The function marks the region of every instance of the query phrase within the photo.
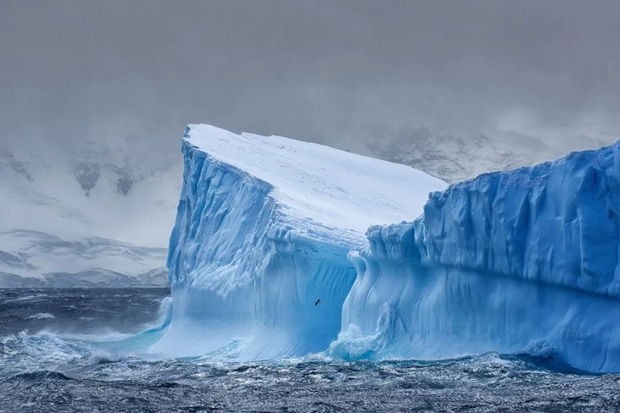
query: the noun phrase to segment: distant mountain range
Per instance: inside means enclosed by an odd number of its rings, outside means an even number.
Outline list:
[[[181,159],[179,153],[161,154],[149,152],[149,148],[138,145],[129,152],[120,148],[98,145],[91,142],[78,147],[5,146],[0,149],[0,198],[3,202],[0,217],[0,286],[86,286],[103,285],[124,287],[133,286],[160,286],[166,283],[165,259],[168,237],[173,224],[182,174]]]
[[[49,233],[62,238],[87,237],[97,236],[146,246],[165,247],[173,223],[182,174],[181,157],[178,152],[163,154],[149,152],[150,148],[138,145],[129,152],[122,149],[86,143],[80,147],[50,147],[36,146],[11,148],[7,147],[0,148],[0,196],[3,201],[0,230],[26,229]]]
[[[144,287],[167,286],[167,271],[165,267],[166,248],[140,247],[114,240],[92,237],[77,241],[68,241],[45,233],[25,230],[0,232],[0,287]]]
[[[559,157],[569,151],[568,149],[547,145],[544,141],[514,132],[504,132],[496,134],[492,137],[481,134],[461,134],[437,133],[423,127],[408,129],[386,139],[375,139],[368,146],[369,151],[380,158],[412,166],[451,183],[475,177],[484,172],[509,169],[525,166]],[[581,141],[572,144],[570,150],[596,148],[612,142],[608,140],[585,137]]]

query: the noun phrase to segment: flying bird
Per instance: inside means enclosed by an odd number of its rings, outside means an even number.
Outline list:
[[[319,298],[315,301],[314,305],[317,306],[321,303],[321,299]]]

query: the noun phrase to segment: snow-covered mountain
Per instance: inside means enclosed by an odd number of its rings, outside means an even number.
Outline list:
[[[175,154],[159,154],[141,150],[141,145],[116,147],[94,142],[82,142],[64,147],[33,145],[17,141],[5,144],[0,149],[0,198],[3,204],[0,219],[1,242],[0,257],[0,284],[5,285],[60,285],[63,278],[56,275],[53,282],[49,274],[74,274],[75,283],[80,278],[96,279],[98,284],[118,285],[118,280],[125,279],[120,285],[161,284],[164,255],[176,208],[181,166]],[[117,266],[112,258],[120,251],[133,250],[135,254],[122,254]],[[66,258],[63,265],[53,268],[59,261],[52,259],[60,252]],[[21,268],[14,267],[16,257],[26,257]],[[133,280],[141,274],[161,274],[156,277]],[[40,255],[33,264],[36,253]]]
[[[44,233],[26,230],[0,232],[0,287],[146,287],[167,287],[167,271],[164,265],[167,252],[166,248],[140,247],[114,240],[92,237],[77,241],[69,241]]]
[[[85,237],[98,236],[144,245],[161,247],[166,245],[176,206],[174,193],[178,193],[181,166],[174,154],[166,154],[158,159],[158,154],[143,153],[138,147],[126,152],[123,148],[112,148],[97,145],[91,142],[78,147],[41,147],[19,146],[13,148],[5,146],[0,149],[0,195],[3,201],[0,229],[30,229],[69,238],[79,236]]]
[[[412,166],[451,183],[471,178],[485,172],[507,170],[530,165],[559,157],[569,150],[580,150],[598,147],[614,142],[611,137],[582,137],[576,142],[565,142],[561,145],[550,145],[541,140],[521,133],[497,130],[488,135],[477,133],[453,133],[441,131],[435,131],[425,127],[403,129],[388,136],[379,135],[368,143],[367,150],[375,156],[388,160]]]

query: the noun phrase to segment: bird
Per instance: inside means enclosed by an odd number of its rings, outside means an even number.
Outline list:
[[[319,298],[315,301],[314,305],[317,306],[321,303],[321,299]]]

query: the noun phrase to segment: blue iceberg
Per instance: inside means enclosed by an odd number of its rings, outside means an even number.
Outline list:
[[[430,191],[446,188],[445,183],[413,168],[337,150],[324,146],[285,138],[233,133],[207,125],[189,125],[183,142],[184,178],[175,226],[171,235],[168,262],[173,300],[173,313],[168,329],[152,351],[184,356],[205,355],[209,357],[238,360],[265,359],[304,355],[325,350],[340,332],[342,305],[356,277],[355,268],[347,257],[349,250],[362,248],[366,244],[365,231],[373,222],[388,223],[405,219],[413,211],[419,215]]]
[[[368,232],[369,246],[351,257],[357,267],[357,277],[343,308],[343,327],[339,339],[331,345],[331,351],[343,357],[414,358],[446,358],[490,351],[505,353],[524,353],[559,359],[578,369],[591,372],[620,372],[620,242],[620,143],[601,149],[570,154],[562,159],[512,171],[488,173],[432,194],[421,217],[411,223],[371,227]]]
[[[176,223],[171,235],[168,264],[173,296],[172,317],[162,337],[152,348],[155,352],[238,360],[269,359],[318,353],[344,359],[438,359],[490,352],[525,353],[558,360],[588,372],[620,372],[620,143],[597,150],[574,153],[555,161],[513,171],[489,173],[447,188],[445,183],[415,169],[314,144],[280,137],[233,133],[207,125],[189,125],[183,143],[185,170]]]

